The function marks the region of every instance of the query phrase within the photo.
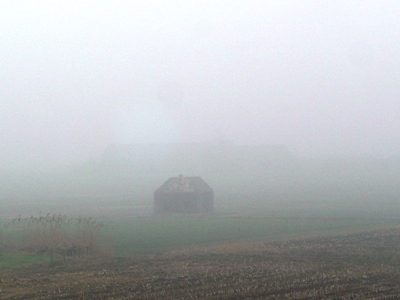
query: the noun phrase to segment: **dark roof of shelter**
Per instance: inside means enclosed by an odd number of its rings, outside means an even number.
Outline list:
[[[163,185],[156,190],[156,193],[160,192],[162,193],[183,192],[181,193],[189,192],[193,192],[212,191],[212,189],[201,177],[197,176],[192,176],[186,177],[181,175],[177,177],[172,177],[167,180]]]

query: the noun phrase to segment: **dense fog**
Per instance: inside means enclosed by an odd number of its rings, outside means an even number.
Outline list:
[[[79,213],[84,205],[95,211],[94,203],[104,203],[102,214],[111,206],[121,208],[118,213],[124,213],[124,206],[136,204],[138,214],[151,212],[153,191],[169,177],[180,174],[201,176],[214,188],[216,210],[279,210],[349,212],[394,216],[399,196],[400,144],[399,134],[400,122],[400,35],[400,3],[393,1],[220,1],[5,1],[0,3],[0,198],[5,212],[36,211],[43,209]]]

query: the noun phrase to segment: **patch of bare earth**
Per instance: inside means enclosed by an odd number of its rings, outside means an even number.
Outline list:
[[[212,247],[196,248],[132,258],[112,258],[108,257],[80,258],[59,263],[50,267],[45,264],[28,267],[3,270],[0,276],[0,299],[7,299],[400,299],[400,228],[394,228],[355,234],[275,242],[226,244]]]

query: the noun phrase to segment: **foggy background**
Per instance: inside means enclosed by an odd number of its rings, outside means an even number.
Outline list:
[[[60,203],[69,197],[105,195],[137,195],[136,199],[151,202],[152,192],[168,177],[181,170],[204,176],[219,196],[247,199],[304,200],[325,198],[337,201],[348,207],[368,198],[372,202],[387,200],[393,204],[398,200],[400,132],[400,3],[395,1],[137,1],[1,1],[0,6],[0,163],[2,178],[1,197],[8,203],[18,195],[22,199],[58,199]],[[158,178],[136,179],[134,186],[128,172],[139,172],[134,163],[130,166],[124,161],[108,164],[104,162],[109,145],[159,145],[160,149],[168,145],[208,145],[207,151],[216,145],[218,155],[208,162],[205,155],[197,166],[183,164],[178,168],[164,168]],[[286,158],[269,157],[265,169],[249,170],[259,175],[237,174],[224,168],[218,170],[231,176],[216,174],[208,165],[215,166],[215,159],[224,157],[223,145],[244,146],[284,146]],[[63,170],[70,173],[69,177],[54,174],[37,176],[29,174],[48,170]],[[255,153],[254,149],[247,152],[228,152],[243,154],[236,157],[236,161]]]
[[[0,109],[1,167],[23,164],[67,164],[99,157],[110,143],[139,143],[204,141],[224,139],[246,144],[284,144],[297,154],[344,154],[391,155],[399,153],[400,97],[400,4],[396,1],[287,1],[280,3],[273,1],[113,1],[2,1],[0,8]]]

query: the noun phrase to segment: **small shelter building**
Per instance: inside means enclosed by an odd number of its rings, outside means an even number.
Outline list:
[[[196,176],[190,177],[185,177],[181,175],[177,177],[173,177],[169,179],[154,192],[154,213],[206,213],[214,211],[214,196],[212,188],[200,177]]]

